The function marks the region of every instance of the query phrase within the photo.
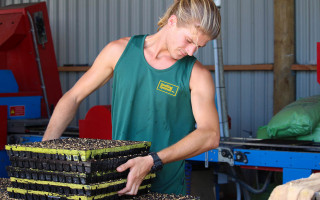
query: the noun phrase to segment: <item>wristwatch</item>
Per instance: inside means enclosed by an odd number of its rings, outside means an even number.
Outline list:
[[[163,168],[163,164],[161,160],[157,154],[156,152],[152,152],[148,154],[151,155],[153,159],[154,163],[154,164],[151,169],[152,174],[153,173],[158,171],[162,169]]]

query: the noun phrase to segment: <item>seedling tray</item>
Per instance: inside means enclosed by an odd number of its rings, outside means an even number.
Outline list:
[[[59,171],[87,173],[107,171],[116,169],[117,167],[126,162],[130,159],[139,156],[144,156],[148,154],[148,151],[145,151],[139,154],[134,154],[130,155],[111,158],[101,159],[98,160],[92,159],[88,161],[74,161],[62,160],[44,159],[40,159],[24,157],[10,157],[11,165],[14,167],[27,168],[51,171]]]
[[[128,170],[123,172],[118,172],[115,170],[111,170],[107,171],[90,173],[70,172],[66,172],[50,171],[34,169],[27,169],[9,166],[8,165],[7,170],[9,176],[22,179],[28,179],[44,181],[49,181],[65,183],[84,184],[84,185],[103,182],[125,178],[127,178]]]
[[[10,158],[15,157],[28,158],[43,159],[47,159],[75,161],[87,161],[93,159],[97,159],[95,160],[121,156],[133,154],[137,154],[142,152],[149,151],[152,142],[138,141],[107,140],[96,139],[76,138],[66,138],[64,139],[58,139],[40,142],[36,142],[24,144],[5,145],[7,146],[5,148]]]
[[[56,193],[52,193],[44,191],[38,191],[21,189],[12,187],[10,183],[10,179],[4,179],[0,178],[0,188],[1,192],[0,197],[4,200],[9,200],[9,196],[16,199],[45,200],[58,200],[56,199],[63,200],[76,200],[74,199],[81,200],[200,200],[200,197],[188,195],[184,196],[183,195],[165,194],[156,193],[147,191],[151,185],[146,185],[140,186],[138,196],[118,196],[117,192],[111,192],[106,194],[94,196],[82,196],[72,195],[74,196],[63,195]],[[8,193],[6,190],[8,187]]]
[[[44,191],[37,191],[27,190],[9,187],[8,189],[8,193],[11,198],[21,199],[36,200],[123,200],[128,198],[125,196],[119,196],[117,192],[112,192],[105,194],[95,196],[91,196],[79,195],[81,196],[73,195],[63,195],[56,193],[52,193]],[[139,187],[139,194],[144,194],[148,192],[151,185],[143,185]]]
[[[10,179],[13,188],[22,189],[28,191],[41,191],[63,195],[90,196],[95,196],[107,194],[112,192],[116,192],[124,188],[126,184],[127,179],[121,179],[114,181],[103,182],[94,184],[84,185],[82,184],[64,183],[48,181],[38,181],[26,179],[23,179],[11,177]],[[150,185],[151,181],[155,176],[155,174],[148,174],[143,181],[141,185]]]

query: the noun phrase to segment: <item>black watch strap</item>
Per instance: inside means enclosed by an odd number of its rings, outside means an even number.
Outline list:
[[[163,164],[161,160],[157,154],[156,152],[152,152],[148,154],[151,155],[153,159],[154,163],[154,164],[151,169],[152,174],[153,173],[162,169],[163,168]]]

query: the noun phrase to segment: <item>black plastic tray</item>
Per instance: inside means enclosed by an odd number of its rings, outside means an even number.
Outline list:
[[[9,176],[12,177],[24,179],[30,179],[44,181],[49,181],[66,183],[83,184],[87,185],[88,184],[103,182],[125,178],[127,178],[128,173],[129,171],[128,170],[123,172],[117,172],[116,170],[112,170],[104,172],[87,173],[71,172],[67,172],[49,171],[33,169],[27,169],[9,166],[6,168]]]
[[[107,194],[111,192],[116,192],[124,188],[126,184],[127,179],[121,179],[110,181],[92,184],[87,185],[79,184],[66,183],[47,181],[38,181],[26,179],[23,179],[11,177],[10,179],[13,188],[20,189],[28,191],[41,191],[63,195],[90,196],[94,196]],[[151,186],[151,182],[154,178],[156,174],[148,174],[140,186]]]
[[[130,159],[139,156],[144,156],[149,153],[146,151],[139,154],[136,154],[111,158],[102,159],[98,160],[80,161],[53,160],[51,159],[41,159],[21,157],[11,157],[10,160],[13,167],[37,169],[39,170],[56,171],[62,172],[63,171],[70,172],[91,173],[93,172],[113,170]]]
[[[41,159],[69,160],[72,161],[87,161],[93,159],[101,159],[126,155],[131,154],[137,154],[143,151],[149,151],[152,142],[142,141],[109,140],[94,139],[82,138],[65,138],[63,139],[58,139],[39,142],[28,143],[24,144],[10,144],[5,146],[9,157],[23,157]]]
[[[92,200],[121,200],[130,199],[130,197],[128,196],[119,196],[116,191],[107,193],[100,195],[95,196],[79,195],[69,195],[54,193],[43,191],[23,190],[25,189],[14,188],[10,187],[12,188],[8,188],[8,196],[12,198],[18,199],[39,200]],[[139,188],[138,194],[145,194],[149,192],[150,185],[144,185]]]

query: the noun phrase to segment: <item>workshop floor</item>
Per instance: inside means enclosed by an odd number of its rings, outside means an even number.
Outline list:
[[[214,169],[212,168],[207,169],[203,166],[196,165],[193,169],[191,174],[191,195],[200,197],[201,200],[215,200],[214,184],[216,180],[215,181]],[[282,183],[282,172],[274,172],[271,179],[271,182],[263,193],[259,194],[253,194],[249,193],[251,200],[269,199],[268,198],[274,188],[278,185]],[[229,183],[220,185],[219,200],[231,200],[236,199],[236,188],[234,182]],[[241,174],[241,179],[243,180],[253,187],[255,187],[254,179],[256,171],[252,170],[239,169],[238,173]],[[267,172],[258,171],[260,172],[260,181],[264,182],[265,177],[261,177],[261,175],[266,175]],[[264,183],[260,183],[260,187]]]
[[[198,170],[194,170],[192,171],[191,182],[191,195],[197,196],[200,197],[201,200],[214,200],[214,175],[212,170],[210,169],[202,169]]]

